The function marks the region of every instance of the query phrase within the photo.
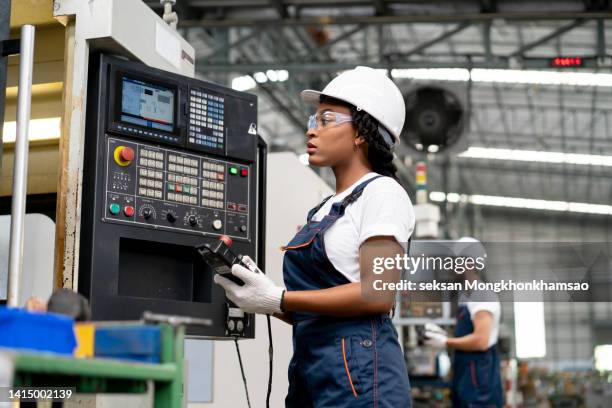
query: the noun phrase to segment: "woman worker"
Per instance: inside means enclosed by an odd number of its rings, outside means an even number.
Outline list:
[[[289,366],[289,389],[285,402],[287,407],[375,407],[402,408],[411,406],[410,389],[405,363],[389,313],[394,304],[394,292],[371,298],[362,296],[362,282],[372,280],[372,260],[374,256],[393,257],[404,254],[414,227],[414,213],[409,197],[398,181],[395,167],[392,163],[394,146],[398,143],[405,117],[405,107],[401,93],[395,84],[383,74],[367,67],[357,67],[336,77],[321,92],[310,90],[301,91],[303,101],[315,104],[317,112],[309,118],[306,143],[310,166],[330,166],[335,176],[335,193],[308,212],[306,224],[284,248],[283,273],[286,290],[265,276],[235,264],[231,272],[245,282],[242,287],[217,274],[215,281],[225,289],[227,297],[246,312],[272,314],[293,325],[293,343],[294,353]],[[399,279],[399,270],[391,270],[392,279]]]
[[[452,392],[453,408],[500,408],[504,405],[499,359],[497,347],[500,326],[501,306],[498,298],[493,292],[464,290],[459,295],[456,327],[452,339],[441,327],[429,322],[425,327],[425,344],[435,348],[454,348]],[[479,257],[486,260],[486,252],[482,243],[475,238],[463,237],[456,242],[456,254],[461,257],[475,260]],[[464,281],[474,282],[482,279],[483,270],[472,268],[465,271],[462,277]]]

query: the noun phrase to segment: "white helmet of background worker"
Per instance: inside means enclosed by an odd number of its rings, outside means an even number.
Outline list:
[[[486,259],[487,255],[485,246],[478,239],[471,237],[465,236],[455,241],[455,247],[454,252],[456,256],[460,257],[473,258],[471,259],[483,258],[485,263],[485,267],[483,270],[479,269],[478,272],[483,272],[486,267]]]
[[[464,236],[457,240],[454,251],[457,256],[461,256],[482,257],[486,256],[486,250],[483,244],[477,239],[472,237]]]
[[[342,73],[329,82],[322,91],[310,90],[301,91],[302,100],[309,103],[318,104],[321,95],[332,97],[348,103],[368,113],[380,123],[384,129],[380,133],[391,146],[400,144],[400,134],[404,125],[406,109],[403,97],[399,89],[392,80],[379,70],[363,66],[358,66],[353,69]],[[384,130],[392,135],[393,141],[389,136]]]

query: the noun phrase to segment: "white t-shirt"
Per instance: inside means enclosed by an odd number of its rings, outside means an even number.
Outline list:
[[[492,315],[492,326],[488,344],[488,348],[497,343],[499,335],[500,320],[501,314],[501,304],[495,295],[491,293],[491,301],[470,301],[469,298],[460,298],[459,304],[465,304],[467,307],[470,314],[470,319],[474,320],[476,314],[480,311],[489,311]]]
[[[351,282],[360,282],[359,253],[359,246],[369,238],[375,236],[393,236],[406,249],[407,242],[413,231],[415,223],[415,215],[409,196],[399,183],[392,178],[384,176],[372,181],[367,185],[358,199],[347,207],[344,216],[338,219],[325,233],[324,237],[326,254],[333,266]],[[342,200],[351,193],[354,188],[362,182],[378,175],[377,173],[369,172],[351,186],[341,193],[330,198],[313,216],[312,221],[319,221],[328,214],[333,204]]]

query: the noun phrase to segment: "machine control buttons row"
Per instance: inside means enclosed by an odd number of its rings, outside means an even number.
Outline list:
[[[169,163],[175,163],[181,165],[189,166],[198,168],[198,160],[170,154],[169,157]]]
[[[211,171],[203,170],[202,175],[203,177],[211,179],[222,180],[220,181],[224,180],[224,173],[220,173],[213,171]]]
[[[161,189],[163,188],[163,184],[161,180],[146,179],[141,177],[139,180],[139,186],[153,188],[162,190]]]
[[[202,199],[202,206],[210,207],[215,208],[223,209],[223,201],[219,201],[211,199]]]
[[[189,138],[189,142],[193,144],[203,145],[212,148],[219,148],[219,149],[223,148],[223,144],[221,143],[217,143],[219,144],[206,140],[201,140],[205,138],[205,136],[203,135],[198,135],[191,133],[190,134],[191,136],[195,136],[196,137],[191,137]]]
[[[244,329],[244,324],[242,320],[240,320],[234,321],[233,319],[229,319],[227,323],[228,330],[233,332],[235,328],[236,332],[242,332]]]
[[[151,198],[162,199],[162,191],[160,190],[156,190],[148,188],[144,188],[142,186],[138,191],[140,196],[149,197]]]
[[[109,206],[109,212],[113,215],[117,215],[119,214],[121,210],[121,206],[117,203],[111,203]],[[123,211],[126,217],[132,217],[134,214],[134,207],[130,205],[128,205],[124,207]]]
[[[143,168],[139,168],[139,175],[142,177],[146,177],[153,178],[159,180],[163,180],[163,172],[161,171],[157,171]]]
[[[202,197],[214,198],[218,199],[223,200],[224,196],[224,193],[221,191],[212,191],[204,189],[202,191]]]
[[[150,150],[145,149],[141,149],[140,153],[140,157],[148,158],[151,159],[164,161],[164,156],[163,152],[157,152]]]
[[[195,89],[191,89],[191,95],[197,96],[200,97],[208,98],[212,100],[224,102],[224,98],[222,97],[212,95],[207,93],[203,91],[199,91]]]
[[[203,169],[206,170],[211,170],[219,172],[224,172],[225,167],[224,164],[221,164],[209,162],[204,161],[202,164]]]
[[[163,169],[164,165],[163,167],[164,162],[153,159],[148,159],[140,156],[139,161],[139,166],[150,167],[159,169]]]
[[[218,190],[223,191],[224,187],[224,184],[222,183],[210,181],[203,180],[203,188],[207,189]]]
[[[177,193],[168,192],[168,200],[186,204],[197,205],[197,197],[194,196],[184,195]]]
[[[171,182],[182,183],[189,184],[196,188],[198,183],[197,178],[195,178],[173,174],[168,174],[168,181]]]
[[[173,137],[165,135],[155,132],[139,129],[127,126],[122,126],[120,125],[116,127],[119,129],[119,130],[134,134],[138,134],[139,135],[156,137],[161,139],[166,140],[177,142],[178,138]]]
[[[197,176],[198,172],[197,168],[181,165],[171,163],[168,166],[169,171],[174,172],[181,173],[187,175],[192,175]]]
[[[245,177],[248,176],[248,169],[246,168],[240,168],[240,170],[236,167],[232,167],[234,166],[230,167],[229,172],[230,175],[236,175],[240,174],[241,177]]]
[[[167,190],[170,192],[182,193],[197,196],[197,188],[190,186],[191,185],[173,183],[168,181],[167,186]]]
[[[248,208],[246,205],[242,204],[238,204],[230,202],[228,202],[227,207],[228,210],[230,210],[242,212],[247,212]]]

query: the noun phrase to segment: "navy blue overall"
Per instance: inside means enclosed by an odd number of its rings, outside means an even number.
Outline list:
[[[397,333],[388,315],[378,315],[349,318],[341,318],[305,313],[293,313],[293,355],[288,369],[289,389],[285,402],[287,408],[360,407],[403,408],[411,406],[410,389],[404,357],[397,339]],[[323,289],[350,283],[331,263],[325,251],[324,232],[344,215],[346,207],[359,198],[366,185],[380,176],[375,176],[358,185],[342,202],[334,203],[329,213],[320,221],[311,221],[312,217],[330,197],[309,211],[306,224],[285,247],[283,265],[284,281],[288,291]]]
[[[458,350],[454,352],[452,395],[454,408],[497,408],[503,406],[503,398],[500,371],[500,366],[496,343],[485,351],[479,352],[467,352]],[[455,330],[455,337],[462,337],[474,333],[474,327],[467,305],[459,305],[457,324]]]

